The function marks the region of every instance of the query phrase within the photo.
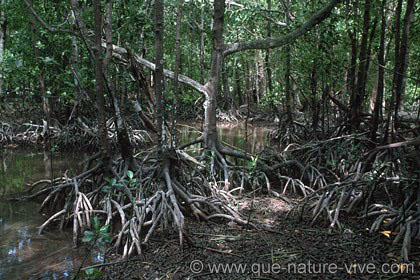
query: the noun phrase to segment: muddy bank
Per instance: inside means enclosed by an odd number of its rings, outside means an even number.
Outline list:
[[[406,268],[396,273],[388,273],[387,268],[393,268],[394,272],[402,267],[399,258],[399,249],[391,246],[391,240],[383,234],[369,234],[366,228],[369,224],[359,220],[351,219],[345,224],[346,230],[342,233],[337,232],[329,233],[326,224],[311,226],[305,221],[299,222],[295,218],[285,219],[286,212],[291,206],[282,200],[265,197],[256,198],[251,218],[263,221],[277,233],[244,229],[232,224],[196,222],[189,219],[186,228],[190,240],[183,248],[179,247],[177,233],[159,232],[145,249],[144,255],[103,267],[105,275],[102,279],[418,279],[420,275],[419,258],[413,254],[413,259]],[[251,202],[243,203],[244,210],[249,209]],[[375,272],[366,269],[367,266],[375,268]]]

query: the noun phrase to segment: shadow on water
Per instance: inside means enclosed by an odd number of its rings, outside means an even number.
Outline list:
[[[81,155],[55,155],[52,161],[43,154],[33,154],[3,150],[1,154],[0,183],[0,279],[71,279],[73,271],[77,268],[86,253],[83,248],[74,249],[70,233],[61,233],[57,232],[38,235],[37,231],[39,226],[45,221],[45,217],[38,213],[39,204],[34,202],[16,203],[7,202],[5,198],[13,194],[25,192],[27,182],[60,175],[70,168],[69,172],[76,172],[80,168],[76,163],[82,159]],[[103,254],[97,250],[92,252],[89,263],[95,263],[103,261]]]

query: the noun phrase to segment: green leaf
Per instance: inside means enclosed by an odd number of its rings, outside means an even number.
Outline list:
[[[127,171],[127,175],[131,180],[133,178],[134,174],[131,170],[129,170]]]
[[[103,276],[103,272],[96,268],[89,268],[84,271],[84,273],[86,278],[89,279],[95,279],[100,277]]]
[[[99,233],[103,233],[108,232],[109,226],[109,224],[107,225],[102,226],[99,230]]]
[[[111,190],[111,186],[105,185],[107,186],[102,187],[102,191],[105,192],[110,192]]]
[[[112,237],[111,233],[107,232],[103,232],[105,233],[100,233],[100,235],[99,242],[102,243],[109,243],[111,241]]]
[[[99,219],[96,215],[93,219],[93,222],[92,223],[95,230],[97,233],[100,230],[101,226],[101,224]]]
[[[119,189],[121,189],[123,186],[124,185],[119,183],[114,185],[113,186]]]
[[[96,234],[91,231],[86,230],[84,233],[84,235],[82,239],[82,242],[87,243],[92,241],[95,240],[96,236]]]
[[[117,182],[116,178],[112,178],[111,181],[111,185],[114,186]]]

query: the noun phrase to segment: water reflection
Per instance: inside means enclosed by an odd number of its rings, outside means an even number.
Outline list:
[[[255,154],[262,151],[267,144],[267,137],[271,129],[266,127],[253,126],[248,124],[246,127],[244,123],[237,124],[219,124],[217,128],[220,140],[227,144],[250,153]],[[180,136],[180,143],[187,143],[195,139],[201,135],[200,129],[198,127],[184,124],[179,124]],[[189,147],[189,150],[193,153],[198,153],[200,149],[200,143]]]
[[[1,196],[24,192],[26,183],[64,172],[67,168],[73,168],[74,172],[80,167],[76,163],[84,158],[80,155],[56,155],[51,159],[48,154],[33,154],[9,151],[1,152],[2,167],[0,171],[0,279],[72,279],[74,270],[78,268],[86,252],[83,248],[74,249],[70,233],[51,233],[40,236],[37,233],[38,227],[45,221],[45,217],[38,213],[39,204],[33,202],[17,203],[6,202]],[[103,250],[97,250],[91,253],[91,259],[86,263],[96,263],[104,260]]]
[[[0,246],[0,279],[71,279],[75,270],[80,266],[81,261],[87,252],[82,248],[75,249],[72,244],[71,233],[51,233],[40,236],[37,233],[37,227],[42,223],[43,219],[35,210],[40,206],[35,203],[10,203],[0,202]],[[92,251],[90,255],[90,260],[84,264],[104,262],[104,256],[105,248],[101,247]]]
[[[55,154],[51,157],[51,153],[39,153],[17,152],[11,150],[3,149],[0,153],[2,163],[2,167],[0,171],[0,196],[3,195],[24,192],[26,184],[30,181],[34,181],[47,178],[52,178],[56,174],[63,174],[68,169],[72,170],[69,175],[74,174],[81,168],[77,163],[83,159],[83,155],[77,154]]]

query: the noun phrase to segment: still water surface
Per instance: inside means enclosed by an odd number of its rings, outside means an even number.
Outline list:
[[[58,233],[48,233],[41,236],[37,234],[38,228],[47,218],[38,213],[39,204],[35,202],[13,203],[8,202],[5,198],[26,192],[26,183],[46,178],[53,178],[61,175],[67,170],[69,176],[76,174],[81,168],[78,164],[87,156],[79,153],[65,154],[55,154],[50,161],[47,156],[41,153],[16,152],[9,150],[0,150],[1,161],[0,174],[0,279],[71,279],[74,272],[80,265],[87,252],[82,248],[74,249],[70,232]],[[266,137],[270,129],[250,126],[245,129],[244,125],[222,125],[218,128],[220,139],[228,144],[239,148],[251,153],[256,153],[262,150],[266,144]],[[196,128],[186,125],[180,125],[180,142],[186,143],[198,137],[199,133]],[[88,261],[84,264],[101,262],[105,259],[101,250],[94,250],[88,257]],[[199,151],[199,144],[191,148]]]
[[[46,217],[38,213],[39,204],[35,202],[12,203],[7,201],[6,197],[16,196],[26,191],[26,183],[44,178],[51,178],[64,172],[69,168],[69,172],[77,172],[80,168],[77,162],[83,159],[83,155],[56,154],[51,159],[44,160],[44,155],[24,152],[15,152],[8,150],[1,150],[0,185],[0,279],[71,279],[73,270],[77,269],[86,253],[83,248],[74,249],[70,233],[49,233],[42,235],[37,234],[38,227],[44,222]],[[88,263],[103,261],[103,254],[96,250],[88,258]]]

